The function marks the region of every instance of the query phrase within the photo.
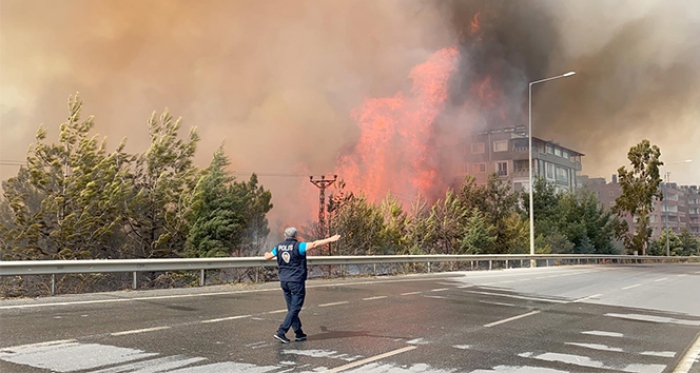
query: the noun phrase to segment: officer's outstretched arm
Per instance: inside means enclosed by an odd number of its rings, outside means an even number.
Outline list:
[[[267,260],[271,260],[271,259],[275,258],[275,254],[274,256],[271,252],[265,252],[264,254],[264,258]]]
[[[331,237],[311,242],[307,242],[306,251],[307,249],[307,251],[316,247],[319,247],[324,245],[328,243],[335,242],[339,240],[341,236],[336,234],[337,235],[335,235]]]

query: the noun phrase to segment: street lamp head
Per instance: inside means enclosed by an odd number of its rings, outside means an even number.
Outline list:
[[[568,72],[564,74],[563,73],[563,77],[567,77],[572,76],[576,74],[574,71],[570,71],[572,72]]]

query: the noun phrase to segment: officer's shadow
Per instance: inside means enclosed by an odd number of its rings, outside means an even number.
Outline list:
[[[373,334],[368,331],[351,331],[331,330],[324,326],[320,326],[321,333],[308,334],[307,340],[312,341],[335,339],[358,337],[384,338],[391,339],[403,339],[408,340],[409,338],[402,336],[393,336],[385,335]]]

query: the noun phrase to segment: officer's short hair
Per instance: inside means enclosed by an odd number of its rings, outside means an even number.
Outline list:
[[[297,233],[297,229],[294,227],[287,227],[284,232],[285,238],[289,239],[292,238],[296,238]]]

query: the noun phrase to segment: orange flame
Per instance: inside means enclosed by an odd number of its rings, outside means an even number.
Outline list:
[[[411,93],[408,97],[401,92],[389,98],[368,99],[361,107],[354,110],[352,114],[361,131],[361,136],[352,153],[339,157],[336,173],[344,179],[349,190],[363,192],[371,199],[382,199],[388,192],[411,199],[417,194],[426,195],[434,188],[441,187],[437,178],[437,165],[430,163],[435,157],[436,149],[429,147],[433,133],[435,119],[444,107],[447,97],[449,77],[456,68],[458,49],[453,47],[440,50],[430,57],[428,61],[413,68],[409,75],[413,82]]]

